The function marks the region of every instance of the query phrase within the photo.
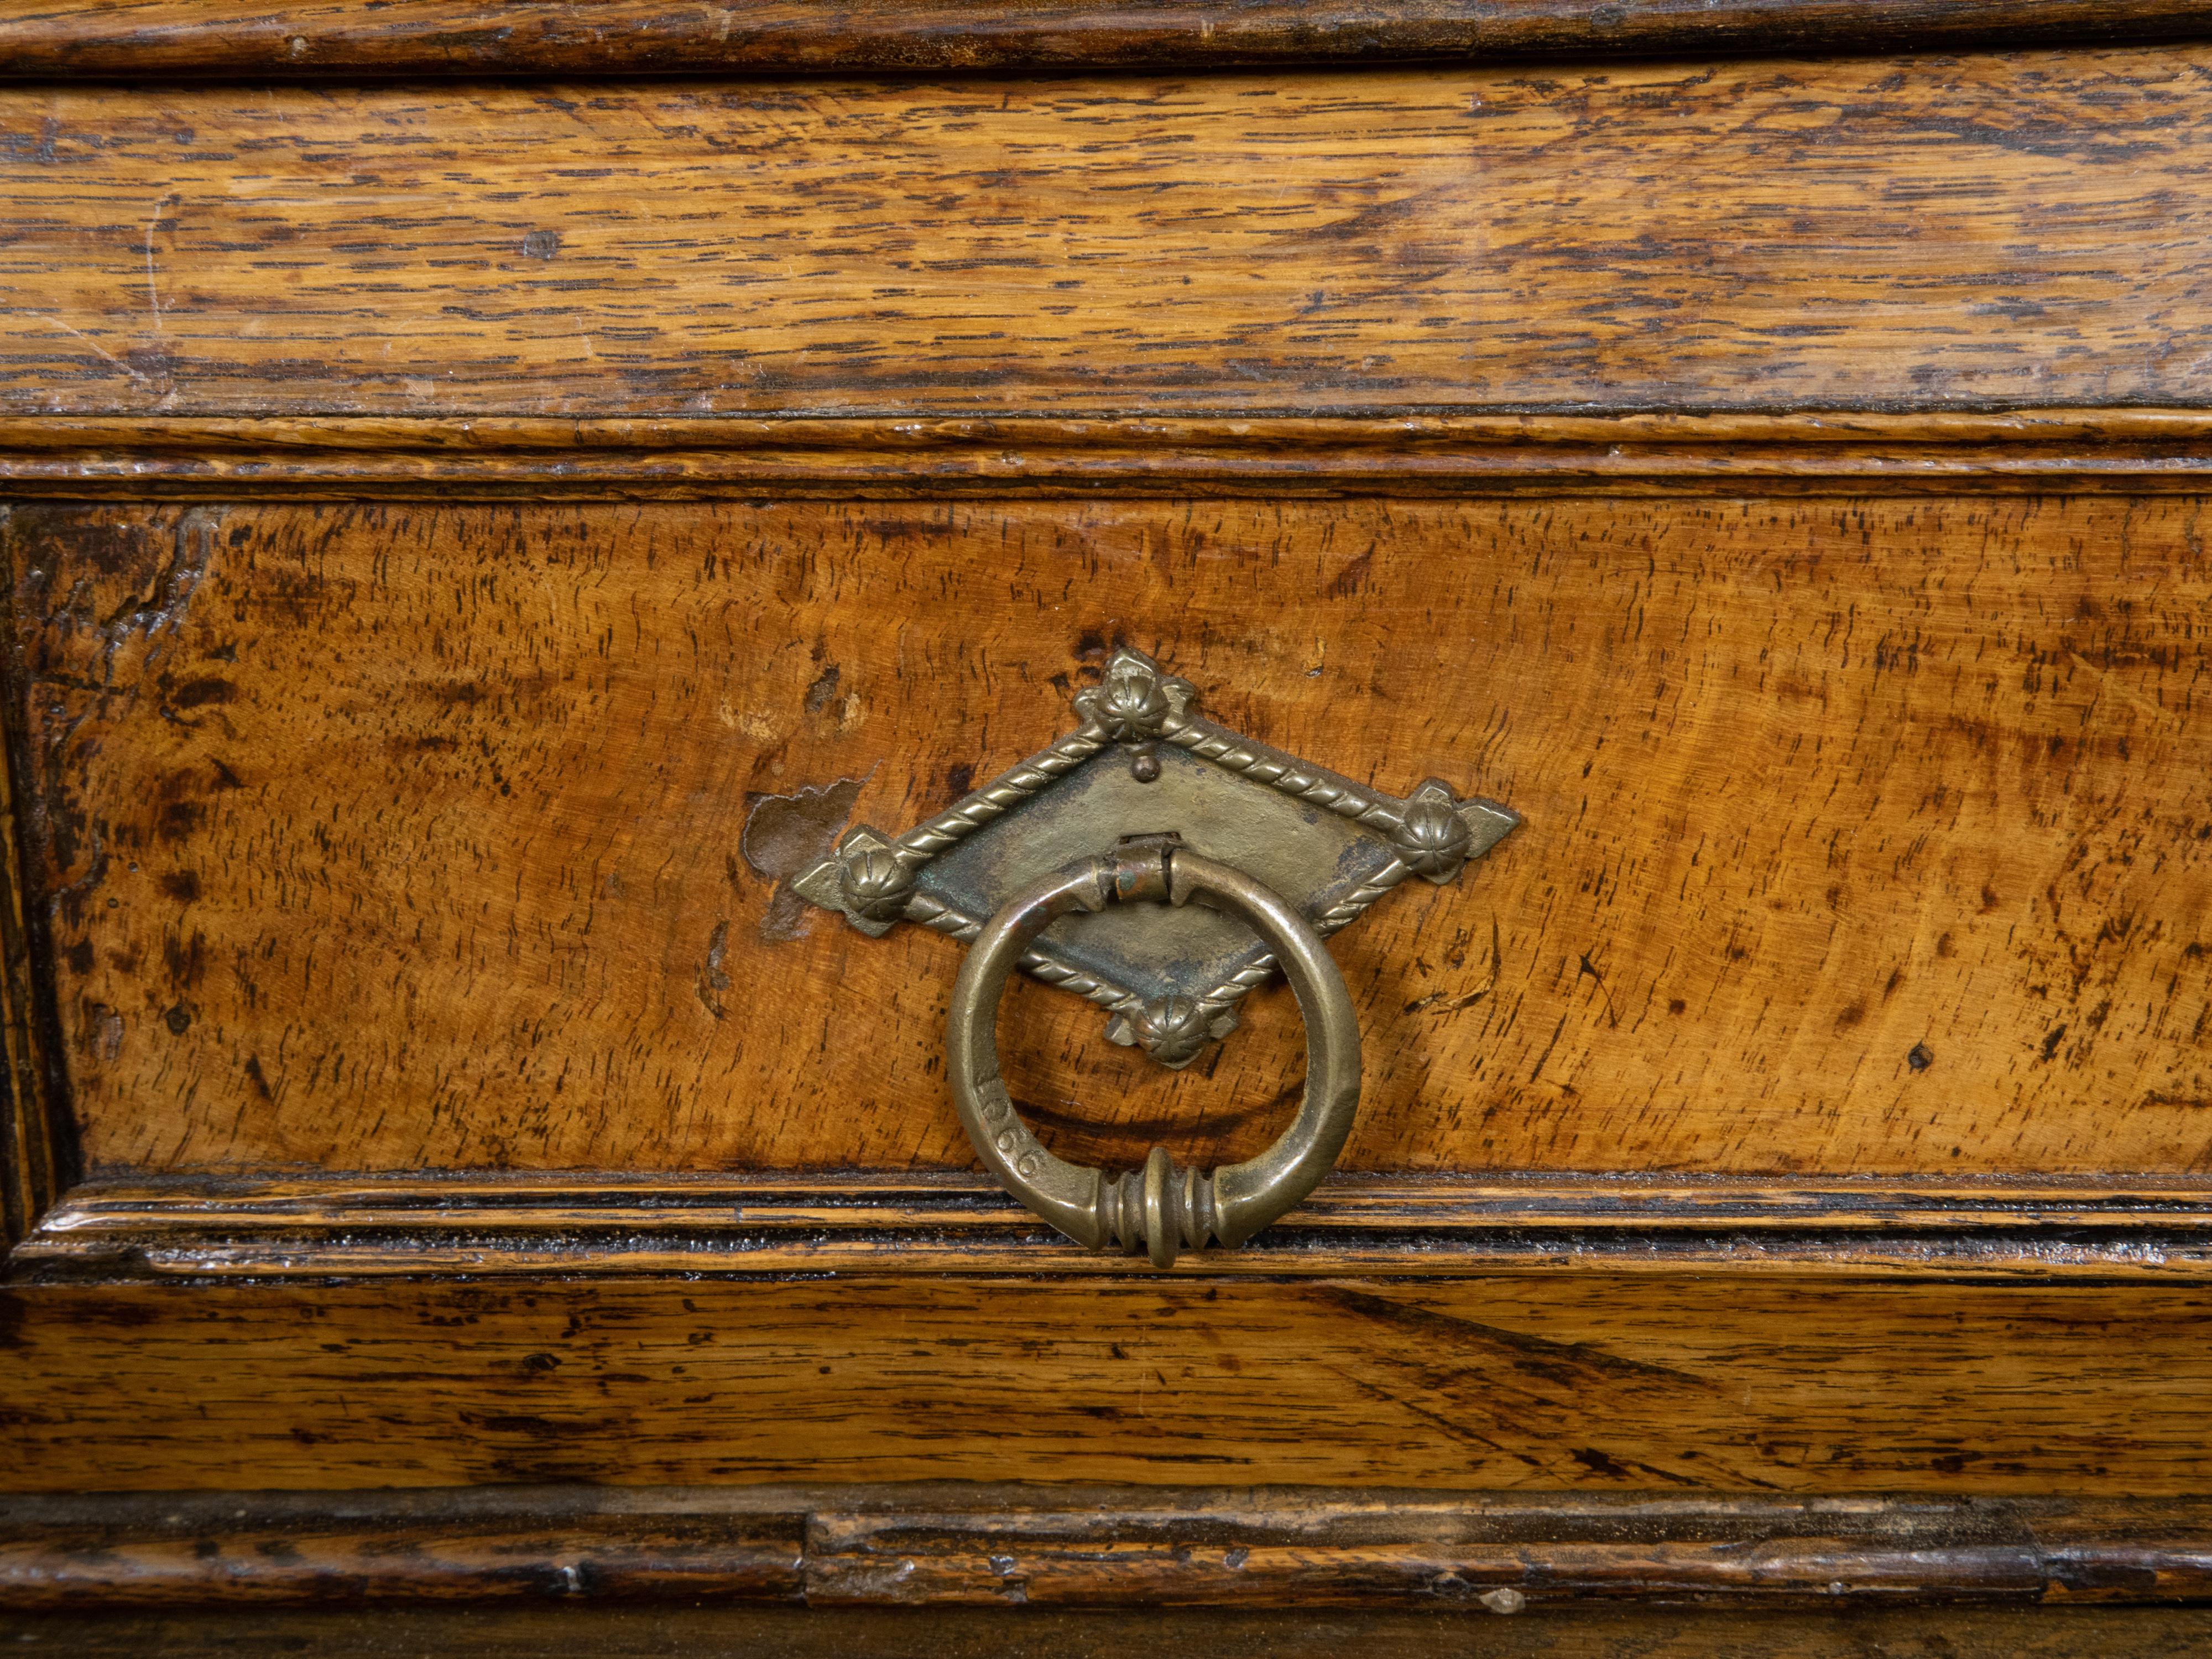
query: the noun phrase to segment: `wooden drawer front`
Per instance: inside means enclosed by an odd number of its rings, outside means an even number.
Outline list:
[[[0,1601],[599,1593],[841,1601],[1369,1600],[1514,1610],[1539,1595],[2210,1599],[2202,1504],[2212,1083],[2212,46],[2193,41],[1863,54],[1228,71],[1243,46],[1123,40],[1070,70],[995,43],[958,58],[934,0],[863,51],[770,61],[726,10],[753,78],[653,79],[709,50],[690,14],[582,45],[549,12],[509,20],[573,80],[435,77],[408,7],[334,18],[285,54],[325,83],[228,83],[261,24],[215,44],[183,1],[134,16],[150,64],[198,51],[214,80],[0,85],[0,556],[4,556],[6,1282],[0,1289],[0,1490],[47,1494],[0,1526]],[[1060,1238],[981,1174],[948,1094],[945,1024],[961,945],[916,926],[871,939],[793,888],[850,827],[913,825],[1048,743],[1125,647],[1188,679],[1209,718],[1395,797],[1433,775],[1523,820],[1452,886],[1408,881],[1331,941],[1364,1033],[1364,1097],[1337,1175],[1243,1249],[1192,1253],[1165,1273]],[[1012,1103],[1064,1157],[1127,1169],[1157,1142],[1199,1170],[1252,1157],[1296,1109],[1300,1022],[1280,988],[1184,1073],[1109,1042],[1097,1007],[1024,981],[1001,1022]],[[92,11],[45,26],[28,65],[114,70],[122,38]],[[1740,41],[1745,1],[1619,23],[1652,46]],[[1568,0],[1486,21],[1444,0],[1387,40],[1497,28],[1529,52]],[[1325,0],[1264,0],[1238,27],[1276,52]],[[550,1486],[558,1493],[338,1496],[364,1488]],[[1905,33],[1940,46],[1968,24],[1926,5]],[[939,1483],[1063,1483],[1034,1502]],[[2166,0],[2109,27],[2194,27]]]
[[[918,930],[872,941],[800,902],[787,883],[851,822],[898,825],[939,810],[1068,725],[1067,696],[1123,641],[1170,660],[1239,729],[1403,792],[1436,765],[1523,811],[1528,826],[1455,887],[1381,906],[1336,943],[1365,1031],[1367,1087],[1348,1169],[1976,1174],[2190,1170],[2203,1156],[2212,856],[2202,784],[2212,758],[2201,702],[2212,577],[2197,543],[2199,498],[1449,502],[20,507],[11,525],[40,890],[48,896],[64,1054],[88,1162],[104,1170],[964,1169],[970,1157],[941,1080],[945,1000],[959,947]],[[1016,1097],[1073,1157],[1125,1159],[1156,1137],[1206,1164],[1252,1155],[1279,1127],[1301,1042],[1287,995],[1265,994],[1214,1062],[1174,1077],[1105,1041],[1097,1010],[1030,987],[1006,1024]]]

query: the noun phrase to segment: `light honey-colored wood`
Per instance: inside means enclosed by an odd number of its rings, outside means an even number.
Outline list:
[[[556,1602],[573,1620],[609,1603],[803,1604],[812,1610],[894,1607],[1024,1608],[1023,1630],[1044,1609],[1207,1607],[1249,1609],[1443,1608],[1479,1622],[1488,1613],[1540,1610],[1545,1623],[1662,1584],[1670,1599],[1742,1609],[1915,1607],[1932,1620],[1945,1603],[2118,1605],[2204,1599],[2212,1509],[2203,1498],[2078,1500],[1921,1495],[1875,1499],[1692,1492],[1478,1493],[1450,1489],[878,1483],[862,1487],[778,1485],[643,1489],[580,1484],[453,1489],[15,1497],[0,1524],[0,1611],[172,1608],[218,1598],[236,1610],[338,1599],[392,1613],[412,1604]]]
[[[349,87],[38,85],[0,90],[0,405],[17,414],[457,415],[1422,410],[1439,407],[1650,409],[2201,403],[2212,391],[2203,44],[2014,54],[1346,70],[1260,77],[472,83]]]
[[[1591,0],[1422,0],[1381,10],[1348,0],[1246,0],[1232,7],[1147,0],[900,0],[828,8],[797,0],[722,0],[717,6],[670,9],[647,0],[580,0],[561,9],[519,9],[483,0],[382,0],[372,8],[317,0],[251,12],[214,0],[112,0],[58,10],[37,0],[0,3],[0,73],[15,76],[214,76],[320,80],[359,76],[1028,70],[1093,71],[1141,65],[1181,73],[1225,66],[1455,58],[1484,60],[1713,52],[2003,46],[2087,36],[2102,41],[2202,33],[2212,20],[2201,0],[1714,0],[1631,7]]]
[[[1069,726],[1066,696],[1124,640],[1188,675],[1226,724],[1393,791],[1434,773],[1514,805],[1528,823],[1455,887],[1401,891],[1335,941],[1365,1030],[1367,1090],[1346,1168],[2186,1175],[2205,1169],[2212,830],[2205,811],[2208,568],[2197,498],[2158,499],[422,507],[17,508],[9,530],[28,697],[35,886],[51,909],[64,1054],[88,1158],[96,1170],[959,1168],[969,1157],[939,1074],[955,945],[915,928],[874,942],[781,892],[775,858],[746,859],[748,817],[764,798],[857,783],[799,824],[824,844],[846,819],[902,829]],[[1297,1032],[1285,997],[1263,994],[1218,1057],[1177,1078],[1103,1042],[1094,1010],[1033,985],[1009,999],[1005,1044],[1017,1099],[1070,1157],[1128,1161],[1155,1137],[1201,1164],[1256,1150],[1296,1097]]]

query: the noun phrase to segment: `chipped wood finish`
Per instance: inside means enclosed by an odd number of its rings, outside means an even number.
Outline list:
[[[491,1488],[416,1493],[163,1494],[154,1499],[11,1497],[0,1525],[0,1608],[114,1607],[220,1600],[237,1606],[343,1601],[475,1601],[572,1597],[580,1601],[702,1599],[717,1601],[795,1602],[804,1598],[808,1513],[793,1495],[708,1492],[623,1494],[589,1490]]]
[[[0,405],[15,414],[238,416],[1422,412],[1443,408],[1695,410],[2098,404],[2201,406],[2212,393],[2207,45],[1954,57],[1326,72],[1257,78],[519,83],[343,88],[41,86],[0,92]]]
[[[683,417],[678,419],[0,417],[0,487],[21,498],[712,500],[767,492],[781,499],[927,499],[1105,495],[1298,497],[1533,495],[1909,494],[2203,491],[2212,478],[2212,416],[2198,410],[2046,410],[1791,414],[1062,419],[1028,416],[952,419]]]
[[[1613,1601],[1653,1583],[1714,1605],[1855,1607],[1966,1597],[1985,1604],[2212,1601],[2212,1507],[2200,1500],[1793,1499],[1772,1496],[1481,1494],[1403,1490],[889,1486],[868,1488],[659,1489],[556,1487],[15,1499],[0,1528],[0,1606],[18,1609],[161,1606],[220,1596],[240,1607],[347,1598],[385,1601],[558,1599],[576,1608],[609,1601],[803,1602],[811,1607],[1017,1606],[1038,1608],[1235,1605],[1289,1608],[1430,1607],[1510,1613]]]
[[[9,531],[28,696],[31,855],[56,949],[63,1051],[88,1159],[95,1170],[965,1169],[970,1158],[938,1069],[956,946],[919,931],[877,942],[806,909],[787,884],[847,823],[933,811],[1065,726],[1067,696],[1124,640],[1164,659],[1235,727],[1401,789],[1433,770],[1524,811],[1528,823],[1456,888],[1375,914],[1334,940],[1365,1033],[1366,1088],[1348,1170],[2200,1176],[2212,1072],[2212,833],[2198,784],[2212,764],[2203,701],[2211,584],[2197,497],[2059,500],[727,506],[17,507]],[[1262,993],[1218,1058],[1173,1078],[1103,1041],[1093,1011],[1039,987],[1017,987],[1002,1028],[1015,1097],[1065,1157],[1110,1162],[1158,1137],[1184,1163],[1234,1162],[1273,1138],[1300,1050],[1286,997]]]
[[[1249,0],[1234,6],[1178,3],[1170,0],[927,0],[834,9],[779,0],[727,0],[712,8],[672,9],[648,0],[596,0],[556,8],[501,6],[477,0],[385,0],[373,9],[321,1],[253,14],[210,0],[136,0],[58,9],[40,0],[11,0],[0,9],[0,74],[15,76],[246,76],[258,81],[362,76],[1154,68],[1185,70],[1237,65],[1459,58],[1483,59],[1743,51],[1773,52],[2153,39],[2212,30],[2212,10],[2195,0],[1644,0],[1625,4],[1589,0],[1421,0],[1382,9],[1339,0]]]
[[[1126,1260],[1070,1246],[988,1180],[969,1176],[444,1176],[203,1178],[93,1182],[75,1188],[7,1260],[18,1283],[463,1276],[850,1273],[1126,1274]],[[1480,1275],[1533,1268],[1667,1273],[1717,1267],[1794,1275],[1914,1275],[2019,1282],[2074,1279],[2199,1280],[2212,1276],[2212,1194],[2201,1181],[1778,1182],[1706,1177],[1399,1178],[1337,1177],[1243,1249],[1183,1258],[1183,1276]]]
[[[305,1489],[560,1482],[640,1486],[936,1480],[1337,1486],[1595,1492],[1668,1490],[1810,1496],[2190,1496],[2212,1480],[2203,1419],[2212,1363],[2201,1335],[2212,1297],[2203,1286],[1782,1281],[1751,1271],[1674,1275],[1528,1274],[1426,1282],[848,1277],[747,1283],[15,1287],[1,1293],[9,1489],[17,1492]]]

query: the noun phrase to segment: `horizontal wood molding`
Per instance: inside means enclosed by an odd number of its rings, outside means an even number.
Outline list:
[[[20,416],[979,416],[1114,411],[1176,416],[1489,410],[1948,409],[2092,404],[2190,408],[2212,403],[2203,130],[2212,46],[2183,44],[2045,52],[1588,65],[1547,74],[1457,66],[1267,76],[612,82],[580,93],[514,79],[323,87],[0,86],[0,411]]]
[[[1144,1271],[1121,1256],[1071,1246],[986,1179],[953,1176],[342,1176],[94,1182],[70,1192],[9,1258],[17,1281],[377,1278],[451,1275],[871,1273],[1124,1275]],[[1781,1181],[1685,1177],[1402,1178],[1340,1176],[1245,1249],[1186,1258],[1177,1276],[1467,1275],[1523,1269],[1969,1276],[2014,1280],[2115,1277],[2164,1280],[2212,1279],[2212,1187],[2181,1181]]]
[[[226,1601],[273,1603],[350,1599],[779,1601],[820,1607],[1450,1607],[1506,1613],[1592,1600],[1692,1599],[1756,1605],[1849,1605],[1960,1598],[1994,1602],[2185,1602],[2212,1600],[2212,1502],[1635,1494],[1595,1496],[1309,1489],[946,1486],[621,1490],[590,1487],[11,1498],[0,1528],[0,1607],[62,1608]]]
[[[7,76],[250,76],[258,79],[383,76],[1164,68],[1440,58],[1502,59],[1717,52],[1762,52],[2138,40],[2212,28],[2212,9],[2197,0],[1422,0],[1382,8],[1340,0],[946,0],[830,9],[784,0],[734,0],[712,8],[672,9],[646,0],[596,0],[554,9],[482,0],[392,0],[372,9],[325,2],[258,11],[213,0],[131,0],[66,9],[18,0],[0,11],[0,61]]]
[[[477,419],[16,417],[0,420],[0,493],[28,498],[630,499],[1160,495],[1846,494],[2197,491],[2212,486],[2212,410],[2089,408],[1902,413],[1838,411],[1705,415],[1443,414],[1382,416],[872,418]]]

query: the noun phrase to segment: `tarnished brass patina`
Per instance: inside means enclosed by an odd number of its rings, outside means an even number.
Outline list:
[[[1347,989],[1320,935],[1280,896],[1240,871],[1177,847],[1171,836],[1139,836],[1111,855],[1076,861],[1018,891],[981,929],[955,981],[949,1025],[949,1072],[955,1104],[977,1153],[1010,1192],[1071,1239],[1094,1248],[1116,1243],[1132,1253],[1143,1249],[1156,1267],[1170,1267],[1183,1249],[1239,1245],[1304,1199],[1334,1165],[1353,1124],[1360,1088],[1360,1036]],[[1240,920],[1258,932],[1296,994],[1308,1032],[1304,1100],[1289,1129],[1258,1158],[1208,1173],[1176,1167],[1164,1147],[1152,1146],[1141,1171],[1113,1175],[1061,1160],[1041,1144],[1016,1112],[1000,1076],[994,1028],[1006,984],[1031,943],[1059,918],[1075,912],[1102,915],[1115,907],[1195,904]]]
[[[1402,799],[1353,783],[1200,718],[1194,689],[1137,651],[1121,649],[1075,703],[1081,727],[896,839],[861,825],[793,884],[800,894],[878,937],[904,919],[975,943],[953,989],[949,1069],[956,1106],[977,1153],[1012,1193],[1071,1239],[1095,1248],[1117,1243],[1165,1268],[1186,1249],[1241,1244],[1303,1199],[1333,1166],[1352,1128],[1360,1086],[1359,1035],[1347,991],[1323,941],[1410,876],[1446,884],[1520,823],[1510,809],[1429,780]],[[995,1023],[1006,981],[1017,967],[1107,1006],[1109,1037],[1178,1069],[1235,1027],[1237,1000],[1279,970],[1297,995],[1307,1030],[1307,1076],[1300,1111],[1282,1137],[1259,1158],[1209,1173],[1181,1169],[1157,1146],[1139,1171],[1116,1175],[1060,1160],[1021,1122],[1000,1076]]]
[[[1108,660],[1100,683],[1074,698],[1080,727],[896,839],[865,825],[849,830],[835,854],[798,877],[795,890],[873,936],[909,920],[964,941],[977,938],[985,920],[1035,883],[1127,835],[1173,831],[1186,849],[1246,873],[1286,899],[1323,938],[1342,929],[1408,877],[1447,884],[1521,822],[1510,809],[1480,797],[1462,799],[1433,778],[1402,799],[1386,794],[1254,741],[1200,717],[1194,689],[1140,653],[1124,647]],[[1175,1068],[1235,1028],[1237,1003],[1276,970],[1275,957],[1253,926],[1218,908],[1136,906],[1065,914],[1032,939],[1020,963],[1032,975],[1082,994],[1109,1010],[1108,1036]]]

